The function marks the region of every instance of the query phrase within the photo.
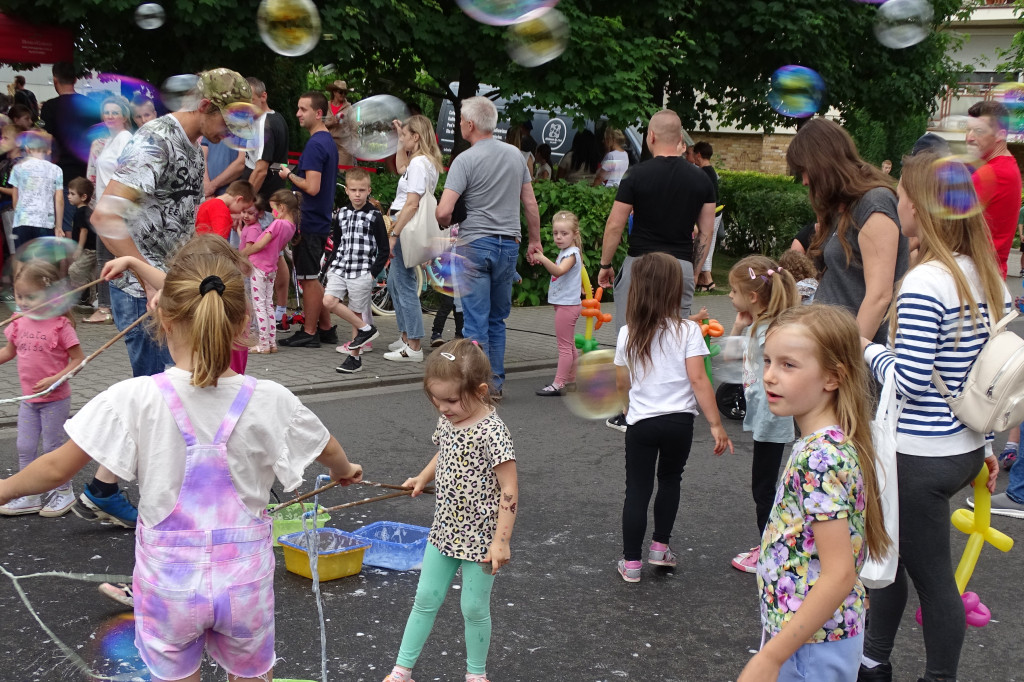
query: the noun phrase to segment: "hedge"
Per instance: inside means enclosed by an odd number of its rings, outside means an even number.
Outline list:
[[[725,204],[726,238],[718,246],[730,254],[764,253],[775,257],[787,249],[800,226],[814,219],[805,188],[790,177],[750,172],[720,171],[720,203]],[[569,210],[579,216],[584,264],[595,286],[600,259],[604,227],[615,197],[616,189],[538,180],[534,185],[541,221],[541,242],[546,254],[552,257],[557,253],[551,238],[551,219],[558,211]],[[513,301],[518,305],[530,306],[544,304],[550,278],[544,267],[530,265],[526,258],[527,241],[523,239],[517,269],[524,281],[513,289]],[[371,175],[373,194],[387,210],[394,197],[399,176],[377,173]],[[625,235],[612,260],[617,269],[625,257],[627,249]],[[443,189],[445,175],[441,174],[436,192],[439,199]],[[347,200],[339,187],[337,197],[340,206]],[[522,233],[526,234],[525,219]]]

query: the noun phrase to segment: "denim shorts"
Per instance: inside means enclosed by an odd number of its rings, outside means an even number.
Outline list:
[[[804,644],[782,665],[777,682],[856,682],[863,650],[864,634],[840,640]]]

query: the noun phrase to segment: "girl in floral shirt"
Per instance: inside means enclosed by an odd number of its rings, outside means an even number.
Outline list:
[[[858,329],[854,318],[842,308],[817,304],[788,310],[776,318],[769,327],[764,348],[764,385],[772,414],[792,416],[804,437],[795,443],[783,474],[761,543],[757,571],[764,634],[770,639],[746,666],[737,682],[814,679],[818,682],[855,682],[864,640],[864,588],[857,577],[867,557],[883,555],[890,541],[885,531],[874,473],[874,453],[870,432],[869,376],[861,355]]]

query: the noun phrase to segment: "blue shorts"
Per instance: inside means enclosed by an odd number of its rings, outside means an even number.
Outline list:
[[[854,637],[840,640],[806,644],[802,646],[782,665],[777,682],[803,682],[812,680],[816,682],[856,682],[862,654],[865,635],[861,634]]]

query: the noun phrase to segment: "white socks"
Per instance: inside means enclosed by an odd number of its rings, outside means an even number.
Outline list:
[[[878,667],[881,663],[870,658],[862,654],[861,664],[864,668],[871,669]]]

